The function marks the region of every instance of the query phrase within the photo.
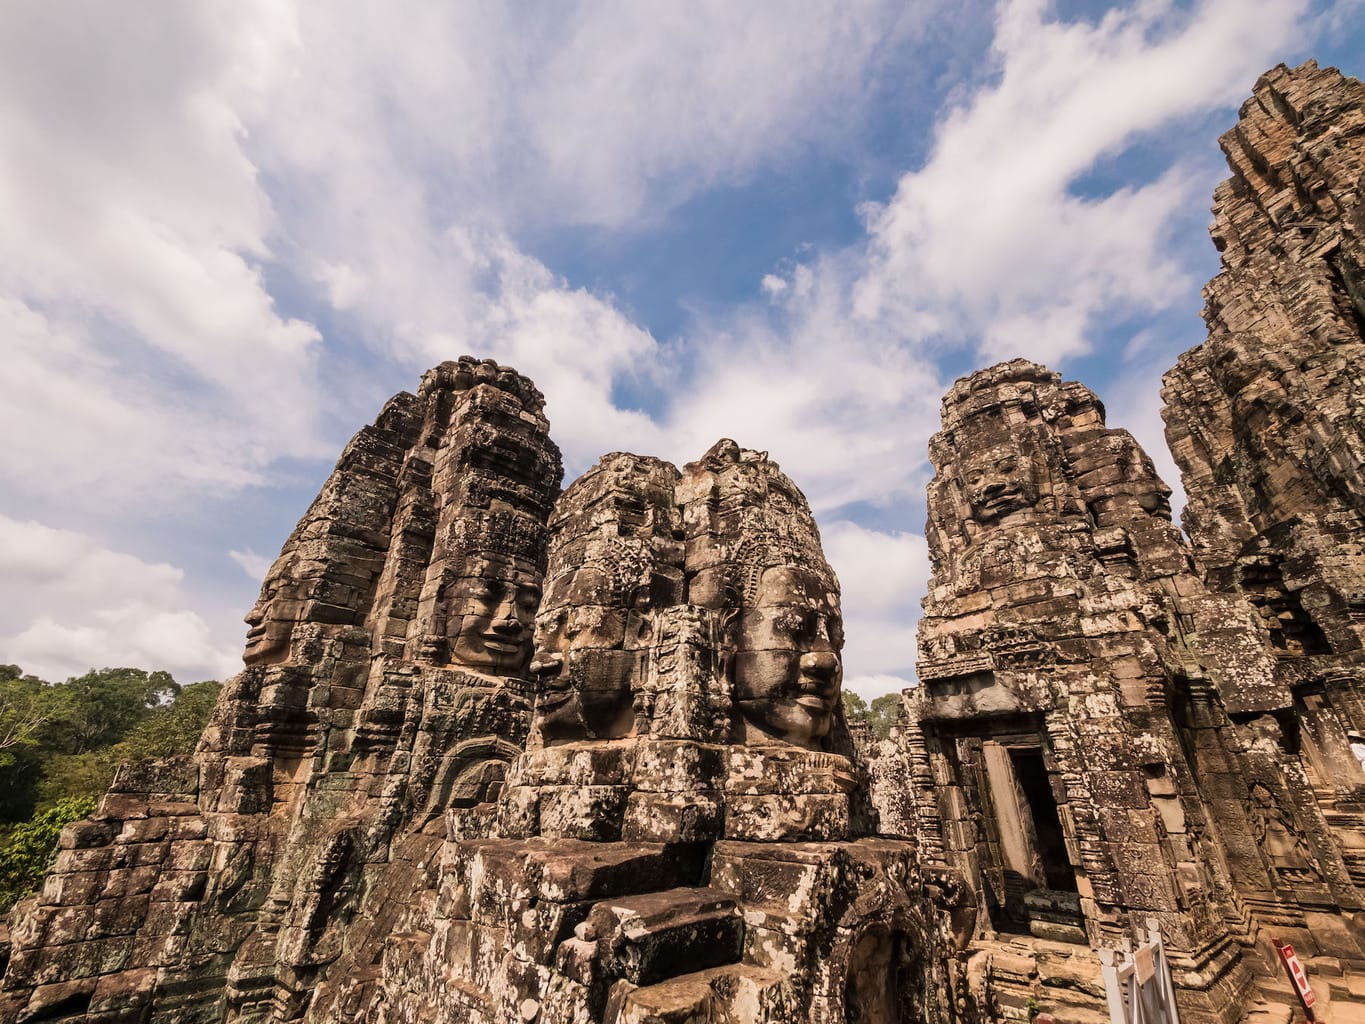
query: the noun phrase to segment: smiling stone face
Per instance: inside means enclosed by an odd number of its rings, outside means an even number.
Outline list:
[[[1014,445],[1002,443],[974,453],[964,461],[961,473],[965,494],[975,519],[982,524],[994,523],[1019,510],[1032,507],[1038,502],[1038,489],[1030,460]]]
[[[606,739],[625,735],[633,724],[631,683],[638,659],[636,652],[623,650],[627,615],[610,572],[599,566],[588,565],[555,578],[549,585],[545,605],[536,622],[535,644],[536,656],[530,668],[538,683],[536,715],[542,738],[547,745],[584,738]]]
[[[541,593],[536,575],[518,567],[512,561],[495,558],[481,559],[474,574],[462,576],[451,583],[449,592],[450,616],[448,622],[451,662],[464,668],[501,675],[517,675],[525,668],[531,653],[531,630]]]
[[[816,750],[831,729],[840,698],[842,629],[838,600],[818,574],[798,567],[777,567],[764,571],[752,602],[741,610],[738,642],[734,664],[734,701],[742,720],[743,740],[749,744],[779,740]]]
[[[298,562],[292,558],[280,558],[271,568],[263,583],[259,599],[243,620],[248,625],[243,660],[247,666],[279,664],[289,658],[292,635],[299,623],[307,619],[311,602],[311,593],[318,581],[310,578],[297,578]]]

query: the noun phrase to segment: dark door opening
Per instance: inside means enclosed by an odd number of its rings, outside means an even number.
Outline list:
[[[1041,753],[1037,750],[1016,750],[1010,752],[1016,780],[1030,811],[1042,877],[1035,880],[1048,889],[1071,892],[1077,892],[1074,871],[1067,855],[1060,818]]]

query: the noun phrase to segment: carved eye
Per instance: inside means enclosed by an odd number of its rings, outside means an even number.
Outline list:
[[[466,593],[472,599],[484,603],[491,603],[500,599],[504,591],[502,584],[495,581],[481,579],[471,582]]]
[[[533,612],[538,608],[541,597],[541,592],[539,588],[531,586],[524,586],[518,589],[517,604],[524,610]]]
[[[459,593],[468,598],[477,599],[486,599],[492,596],[493,591],[488,581],[481,579],[469,579],[459,589]]]
[[[1013,458],[1002,459],[997,465],[997,468],[1002,472],[1006,473],[1013,472],[1016,466],[1016,460]]]
[[[537,634],[546,638],[554,637],[562,631],[567,621],[567,612],[563,608],[547,616],[541,616],[536,623]]]

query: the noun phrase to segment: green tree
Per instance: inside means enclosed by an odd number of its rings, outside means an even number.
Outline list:
[[[26,820],[31,815],[50,752],[47,741],[51,727],[65,712],[64,696],[54,687],[33,675],[25,675],[17,665],[0,665],[0,823]]]
[[[173,700],[157,708],[145,719],[133,728],[118,746],[124,748],[125,760],[193,753],[221,690],[221,683],[211,680],[194,683],[179,688]]]
[[[54,751],[67,754],[81,754],[117,743],[156,709],[174,698],[180,688],[168,672],[126,668],[105,668],[72,678],[54,688],[66,703],[63,713],[49,725],[47,740]]]
[[[881,739],[888,738],[891,730],[898,722],[902,707],[902,696],[898,693],[889,693],[874,698],[869,707],[868,722],[874,734]]]
[[[62,828],[69,823],[80,820],[94,811],[96,803],[90,796],[63,799],[53,807],[35,814],[33,818],[13,828],[4,847],[0,849],[0,913],[7,911],[14,903],[35,891],[53,860]]]
[[[864,723],[868,722],[869,709],[867,703],[860,695],[845,689],[842,693],[842,701],[846,719],[849,724]]]
[[[0,769],[14,764],[19,748],[38,746],[45,727],[62,713],[62,701],[58,699],[53,688],[35,676],[22,674],[22,670],[16,665],[1,665],[0,670]]]
[[[156,708],[130,729],[120,741],[109,746],[76,754],[55,754],[40,786],[40,796],[44,803],[82,796],[100,796],[107,790],[119,766],[130,761],[192,753],[214,706],[221,684],[215,681],[205,681],[180,688],[173,701]]]

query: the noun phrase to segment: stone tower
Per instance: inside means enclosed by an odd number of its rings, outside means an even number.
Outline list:
[[[1190,686],[1191,660],[1186,641],[1195,626],[1183,609],[1198,588],[1186,547],[1169,519],[1168,491],[1131,435],[1105,426],[1102,406],[1091,391],[1037,365],[1018,359],[959,380],[943,400],[943,429],[929,445],[937,473],[930,485],[928,538],[934,573],[920,626],[919,689],[911,692],[912,720],[905,732],[922,858],[961,871],[976,903],[975,950],[988,959],[998,937],[1019,934],[1076,946],[1075,959],[1086,961],[1094,947],[1117,946],[1133,927],[1154,916],[1177,954],[1188,1019],[1232,1020],[1247,975],[1217,899],[1223,888],[1209,825],[1175,720],[1175,705]],[[1257,651],[1234,636],[1224,647],[1228,661],[1255,667]]]
[[[1211,590],[1245,599],[1257,612],[1258,639],[1273,669],[1256,680],[1232,680],[1220,690],[1229,711],[1244,728],[1262,732],[1261,755],[1293,772],[1298,799],[1321,806],[1337,849],[1355,886],[1365,886],[1365,775],[1351,745],[1365,752],[1365,458],[1365,85],[1310,62],[1295,70],[1280,66],[1261,78],[1236,127],[1220,140],[1233,174],[1215,193],[1213,236],[1222,254],[1223,270],[1205,289],[1208,340],[1182,356],[1164,380],[1166,432],[1189,498],[1183,518],[1200,572]],[[1270,880],[1281,911],[1319,921],[1334,903],[1313,881],[1286,867]]]
[[[506,767],[523,747],[532,707],[527,669],[545,562],[548,522],[563,472],[536,387],[509,368],[465,358],[428,371],[416,395],[400,393],[354,438],[270,570],[249,622],[244,671],[226,684],[194,758],[124,767],[93,818],[73,829],[36,904],[19,912],[0,1016],[38,1013],[51,1020],[291,1020],[301,1014],[313,988],[358,936],[345,925],[372,891],[412,884],[438,843],[448,820],[491,808]]]
[[[928,539],[934,572],[920,627],[919,689],[907,692],[909,721],[884,769],[904,786],[881,786],[886,819],[915,831],[926,865],[958,869],[975,913],[971,939],[959,944],[960,1004],[967,1019],[993,1020],[1030,1001],[1063,1016],[1103,1007],[1095,954],[1155,919],[1172,951],[1182,1020],[1235,1020],[1239,1001],[1280,983],[1271,938],[1290,940],[1310,964],[1365,966],[1362,908],[1365,776],[1361,761],[1362,612],[1365,406],[1360,191],[1365,163],[1365,86],[1311,63],[1266,74],[1222,143],[1234,176],[1217,190],[1213,232],[1225,269],[1206,289],[1209,339],[1183,356],[1165,380],[1167,432],[1188,492],[1187,541],[1170,525],[1167,490],[1129,434],[1105,426],[1100,402],[1085,388],[1024,360],[993,367],[958,381],[943,400],[943,431],[931,441]]]
[[[870,837],[865,775],[853,754],[840,704],[842,631],[837,588],[804,497],[767,456],[724,440],[681,471],[657,459],[612,453],[567,489],[552,520],[547,583],[536,632],[537,703],[527,751],[509,772],[492,838],[446,839],[431,898],[395,910],[390,928],[404,937],[362,989],[319,997],[312,1020],[371,1020],[380,1008],[400,1019],[551,1022],[722,1020],[739,1022],[937,1020],[938,961],[911,842]]]

